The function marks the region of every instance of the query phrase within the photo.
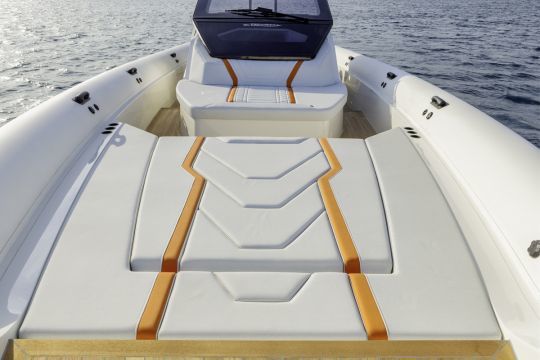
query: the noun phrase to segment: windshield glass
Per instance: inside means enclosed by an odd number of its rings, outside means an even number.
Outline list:
[[[299,15],[320,16],[320,10],[317,0],[298,0],[296,1],[270,0],[212,0],[209,2],[208,13],[211,14],[215,14],[227,12],[227,11],[237,9],[255,9],[259,7],[270,9],[277,12],[295,15]]]

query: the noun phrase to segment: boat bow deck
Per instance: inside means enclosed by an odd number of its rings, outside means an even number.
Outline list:
[[[398,128],[367,139],[239,138],[159,138],[124,124],[120,126],[71,210],[19,333],[20,338],[75,339],[138,339],[343,340],[496,340],[502,337],[472,256],[451,211],[430,172],[404,132]]]

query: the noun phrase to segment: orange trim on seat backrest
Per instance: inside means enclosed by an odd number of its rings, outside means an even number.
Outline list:
[[[225,66],[232,81],[232,85],[229,91],[227,98],[227,102],[234,102],[234,100],[239,82],[238,78],[230,62],[226,59],[222,59]],[[292,84],[300,68],[304,61],[299,59],[293,67],[289,76],[286,83],[289,100],[291,104],[295,104],[296,100],[292,86]]]
[[[167,303],[173,284],[175,273],[169,273],[159,272],[156,278],[142,315],[138,324],[136,335],[136,340],[153,340],[157,339],[157,334]]]
[[[204,137],[197,137],[194,142],[183,163],[182,167],[194,177],[194,181],[176,226],[163,256],[161,272],[172,272],[176,273],[178,270],[178,265],[179,257],[197,208],[205,183],[205,179],[193,169],[192,165],[204,141]]]
[[[336,240],[340,252],[344,263],[344,269],[346,273],[360,273],[361,271],[359,258],[351,236],[336,199],[335,198],[329,180],[339,172],[342,168],[327,139],[320,139],[319,142],[330,165],[331,169],[318,180],[318,184],[321,194]]]
[[[236,93],[236,89],[238,85],[238,78],[232,66],[228,60],[226,59],[222,59],[223,62],[230,76],[232,81],[232,85],[227,98],[227,102],[234,102],[234,98]]]
[[[300,68],[303,63],[303,60],[298,60],[300,61],[297,61],[292,70],[287,80],[287,84],[286,84],[290,101],[291,104],[295,104],[296,102],[295,96],[293,91],[292,84]]]
[[[388,333],[383,319],[377,304],[366,277],[364,274],[348,274],[355,299],[367,334],[368,340],[388,340]]]

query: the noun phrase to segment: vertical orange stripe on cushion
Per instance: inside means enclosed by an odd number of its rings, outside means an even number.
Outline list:
[[[153,340],[157,339],[157,334],[167,303],[172,287],[175,273],[164,273],[162,272],[157,275],[155,282],[138,325],[136,335],[136,340]]]
[[[177,272],[180,254],[195,214],[205,183],[205,179],[192,168],[193,163],[204,141],[204,137],[198,137],[194,142],[183,163],[182,167],[194,177],[194,181],[191,189],[170,240],[163,256],[161,272]]]

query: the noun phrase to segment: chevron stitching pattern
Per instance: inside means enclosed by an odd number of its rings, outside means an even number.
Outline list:
[[[288,239],[278,246],[269,246],[265,247],[263,243],[259,246],[246,246],[232,233],[220,225],[218,220],[220,216],[211,210],[207,209],[204,205],[207,189],[205,189],[196,216],[204,216],[223,234],[240,249],[284,249],[291,245],[297,239],[303,235],[314,223],[321,215],[327,216],[322,202],[322,198],[319,200],[321,205],[321,210],[311,215],[307,221],[297,224],[288,236]],[[201,156],[194,162],[194,168],[205,177],[206,181],[234,201],[241,208],[247,208],[251,211],[281,211],[302,196],[311,186],[316,184],[318,180],[326,170],[310,179],[299,188],[294,190],[293,194],[284,202],[277,207],[265,206],[246,206],[239,201],[235,196],[231,196],[232,191],[228,190],[224,184],[220,184],[218,179],[213,178],[203,171],[198,166]],[[302,171],[302,167],[311,160],[318,156],[322,156],[326,159],[322,148],[318,144],[318,151],[310,154],[302,159],[298,160],[292,168],[289,168],[282,172],[280,177],[275,179],[248,179],[236,169],[214,154],[203,146],[201,150],[200,154],[205,154],[215,162],[225,167],[235,174],[239,180],[248,180],[264,182],[269,182],[282,179],[289,174],[296,171]],[[232,146],[242,144],[251,144],[247,139],[241,143],[231,143]],[[281,146],[278,142],[275,146]],[[258,143],[256,139],[253,143]],[[331,239],[333,243],[336,240]],[[279,162],[279,159],[274,160]]]

